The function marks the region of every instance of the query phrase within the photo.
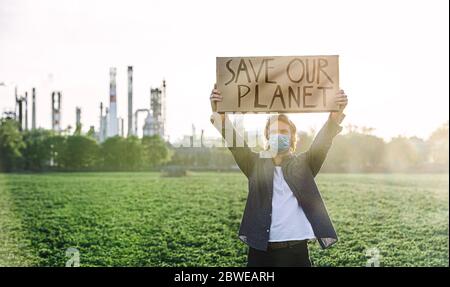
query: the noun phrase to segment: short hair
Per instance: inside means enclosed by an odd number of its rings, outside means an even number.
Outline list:
[[[295,151],[297,143],[297,130],[295,124],[290,120],[286,114],[278,114],[274,115],[271,115],[267,120],[264,132],[264,135],[267,141],[269,138],[269,133],[270,125],[275,122],[278,121],[286,123],[289,127],[291,135],[291,146],[292,151]]]

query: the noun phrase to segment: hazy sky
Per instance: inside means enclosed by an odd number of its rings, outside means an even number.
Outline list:
[[[0,86],[0,111],[14,107],[14,85],[18,86],[20,94],[34,86],[37,90],[37,126],[51,127],[50,92],[55,89],[63,90],[63,126],[75,124],[75,106],[81,106],[84,128],[98,123],[100,101],[108,103],[109,87],[109,66],[117,67],[118,110],[120,116],[127,118],[127,65],[134,65],[134,108],[149,107],[149,89],[160,85],[164,77],[167,82],[168,129],[171,140],[190,132],[192,123],[199,129],[205,128],[207,134],[215,135],[215,131],[209,122],[210,108],[208,97],[215,80],[215,56],[254,56],[340,54],[340,83],[350,98],[345,123],[375,127],[374,133],[387,139],[396,135],[427,137],[431,131],[449,119],[449,30],[448,0],[406,1],[260,1],[129,1],[76,1],[0,0],[0,83],[4,81],[8,86]],[[293,117],[300,129],[319,128],[327,114],[298,114]],[[262,125],[264,117],[258,117],[250,122],[255,127]]]

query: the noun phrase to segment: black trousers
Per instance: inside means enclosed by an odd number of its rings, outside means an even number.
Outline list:
[[[248,257],[247,267],[311,267],[312,265],[309,256],[307,242],[306,240],[301,243],[290,247],[283,248],[264,251],[258,250],[251,247],[249,248]]]

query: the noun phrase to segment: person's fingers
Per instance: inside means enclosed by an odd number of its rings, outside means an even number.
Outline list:
[[[223,96],[219,94],[212,94],[211,93],[210,98],[223,98]]]
[[[222,93],[218,90],[212,90],[211,95],[219,95]]]
[[[211,97],[211,99],[210,97],[211,101],[223,101],[223,98],[221,97]]]
[[[347,104],[348,102],[349,101],[345,99],[342,99],[334,101],[339,104]]]

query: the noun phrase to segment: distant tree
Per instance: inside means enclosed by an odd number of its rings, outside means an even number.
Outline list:
[[[82,129],[82,125],[81,124],[77,124],[74,131],[73,135],[81,135],[82,130],[80,129]]]
[[[424,165],[429,163],[429,159],[430,149],[426,141],[418,137],[414,136],[408,139],[415,155],[415,160],[412,164],[411,169],[412,169],[416,171],[420,171],[424,166]]]
[[[57,168],[59,169],[64,168],[65,162],[63,157],[65,152],[66,144],[66,137],[58,134],[53,134],[52,132],[52,135],[46,139],[46,144],[50,149],[50,166],[53,168]]]
[[[45,169],[49,167],[52,157],[52,151],[49,139],[52,135],[51,131],[42,129],[37,129],[35,130],[26,131],[23,133],[23,137],[25,144],[24,148],[22,149],[22,153],[24,157],[24,168],[28,170],[32,170],[36,171]]]
[[[20,168],[23,157],[21,151],[25,146],[22,135],[20,132],[18,122],[12,119],[1,119],[0,122],[0,171],[11,171],[16,170]]]
[[[91,126],[86,135],[86,136],[94,138],[95,136],[95,131],[94,126]]]
[[[216,148],[210,149],[210,157],[209,166],[219,169],[228,169],[231,167],[236,166],[236,164],[232,155],[230,151],[226,148],[220,147],[221,148]]]
[[[210,148],[202,147],[196,147],[191,150],[193,151],[196,159],[196,165],[200,167],[204,167],[213,166],[214,163],[211,162],[211,159],[212,153]]]
[[[92,138],[80,135],[74,135],[72,136],[68,136],[66,140],[65,147],[63,151],[62,158],[66,169],[76,170],[85,169],[93,169],[96,165],[98,161],[99,153],[99,148],[96,141]]]
[[[409,171],[420,163],[421,159],[420,154],[416,148],[414,141],[406,137],[399,136],[391,139],[391,140],[386,146],[386,151],[384,155],[384,163],[386,167],[389,171],[396,172],[400,172]]]
[[[449,121],[440,127],[432,133],[427,142],[430,150],[430,158],[431,162],[440,165],[443,169],[448,171],[449,161]]]
[[[343,135],[339,135],[334,138],[333,142],[324,164],[324,170],[327,170],[343,172],[370,172],[383,170],[382,169],[384,148],[385,146],[384,140],[375,136],[354,131]]]
[[[191,167],[195,165],[195,161],[194,154],[192,151],[192,148],[188,147],[176,147],[178,148],[173,148],[173,155],[171,159],[170,164],[177,165],[185,166],[187,167]],[[216,149],[218,148],[214,148],[212,149]]]
[[[143,160],[144,151],[144,147],[141,143],[140,139],[135,136],[131,136],[124,139],[123,145],[124,144],[123,168],[127,170],[136,170],[140,168],[141,168]]]
[[[104,169],[109,170],[122,170],[124,167],[124,161],[126,151],[125,144],[125,139],[116,135],[115,137],[111,137],[107,139],[102,143],[101,148],[101,152],[102,165]]]
[[[164,140],[160,138],[157,134],[153,136],[146,136],[142,138],[142,143],[144,150],[144,166],[149,167],[153,167],[165,163],[169,161],[171,157],[169,150]]]

